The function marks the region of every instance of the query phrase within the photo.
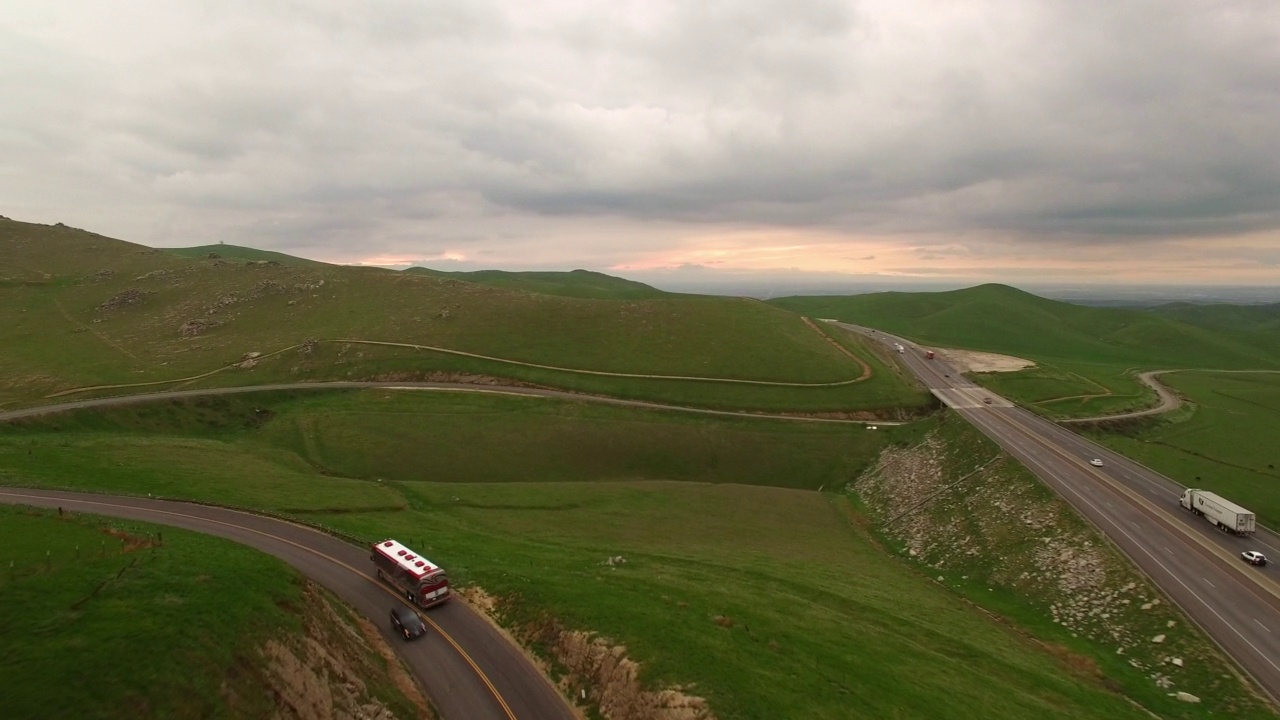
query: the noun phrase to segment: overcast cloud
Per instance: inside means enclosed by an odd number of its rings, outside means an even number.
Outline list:
[[[728,2],[523,2],[410,0],[259,2],[0,2],[0,213],[16,219],[69,224],[148,245],[244,244],[338,262],[422,263],[443,269],[585,267],[625,274],[674,267],[1024,281],[1082,274],[1101,281],[1280,284],[1280,3],[1158,0],[1108,3],[759,0]]]

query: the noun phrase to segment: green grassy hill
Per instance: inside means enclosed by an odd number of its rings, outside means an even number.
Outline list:
[[[277,262],[283,265],[300,266],[323,266],[329,264],[309,259],[293,256],[282,253],[232,245],[220,244],[181,248],[163,248],[165,252],[188,258],[208,258],[215,256],[225,259],[255,262]]]
[[[1196,651],[1179,681],[1206,694],[1202,706],[1178,704],[1104,638],[1078,637],[1017,590],[1022,575],[1002,563],[1042,541],[1020,523],[942,570],[884,552],[897,547],[859,507],[849,488],[886,450],[911,448],[928,462],[907,471],[951,485],[979,463],[1008,467],[996,448],[956,418],[880,428],[641,410],[567,401],[462,393],[321,391],[207,398],[69,413],[0,426],[0,479],[3,483],[162,495],[267,509],[365,538],[400,537],[444,564],[459,586],[482,586],[503,602],[504,618],[518,636],[553,624],[600,633],[642,663],[648,688],[679,686],[708,699],[720,718],[1136,718],[1149,716],[1139,705],[1170,717],[1266,717],[1202,637],[1177,637]],[[252,384],[294,379],[494,376],[591,392],[733,408],[850,411],[925,407],[927,400],[876,350],[795,314],[837,317],[955,345],[1061,359],[1062,387],[1094,357],[1094,373],[1117,372],[1174,348],[1210,356],[1216,333],[1153,315],[1097,314],[992,285],[957,293],[759,301],[687,295],[617,297],[624,287],[600,275],[565,273],[507,288],[431,273],[180,256],[75,230],[0,221],[0,406],[34,402],[76,384],[173,380],[236,362],[253,350],[267,355],[201,382]],[[685,380],[604,377],[431,352],[360,344],[355,339],[418,343],[524,362],[597,371],[810,383],[846,381],[862,371],[837,345],[868,363],[870,380],[836,387],[754,387]],[[982,476],[992,489],[1013,487],[1013,476]],[[1019,492],[1047,495],[1047,489],[1028,480]]]
[[[858,378],[863,369],[796,315],[753,300],[668,294],[638,299],[573,297],[490,286],[452,278],[363,267],[277,264],[206,257],[188,258],[68,228],[0,220],[0,265],[7,277],[0,285],[0,406],[33,401],[59,391],[91,385],[174,381],[225,367],[256,351],[269,357],[207,379],[206,383],[249,384],[295,380],[491,376],[583,391],[727,407],[811,410],[858,410],[927,405],[926,396],[894,373],[879,372],[867,382],[831,389],[774,388],[691,381],[609,377],[512,364],[522,363],[597,372],[799,383],[833,383]],[[439,347],[511,361],[500,362],[412,349],[325,342],[297,347],[309,341],[363,340]],[[883,365],[857,341],[845,340],[850,349],[883,370]],[[585,274],[584,284],[597,284],[601,276]]]
[[[930,345],[1014,355],[1034,361],[1038,367],[1015,373],[988,373],[975,378],[993,390],[1052,416],[1085,417],[1142,409],[1154,402],[1154,394],[1135,379],[1137,371],[1174,368],[1280,369],[1280,342],[1265,336],[1265,312],[1242,313],[1248,319],[1222,323],[1207,314],[1202,322],[1185,322],[1175,313],[1081,306],[1042,298],[1004,285],[990,284],[956,291],[931,293],[886,292],[857,296],[816,296],[781,298],[770,301],[772,305],[816,317],[833,318],[884,330]]]
[[[413,266],[403,272],[439,278],[447,278],[507,289],[581,298],[620,299],[644,299],[668,297],[674,295],[642,283],[600,273],[580,269],[567,272],[514,272],[491,270],[464,272],[448,272]]]
[[[1148,312],[1200,327],[1247,333],[1259,333],[1273,338],[1280,337],[1280,302],[1268,305],[1235,305],[1223,304],[1201,305],[1190,302],[1170,302],[1170,305],[1160,305],[1149,307]]]
[[[778,298],[769,304],[814,316],[829,317],[887,330],[926,343],[1016,355],[1028,358],[1106,363],[1137,363],[1176,367],[1206,366],[1235,368],[1280,366],[1280,360],[1250,343],[1248,338],[1217,326],[1188,324],[1174,317],[1138,310],[1087,307],[1045,299],[1004,285],[990,284],[956,291],[932,293],[887,292],[856,296]]]
[[[841,489],[872,466],[885,448],[936,458],[937,465],[899,469],[948,486],[999,451],[959,420],[869,431],[858,426],[703,416],[532,398],[378,390],[216,397],[70,413],[0,427],[0,476],[8,482],[173,496],[269,509],[367,538],[398,537],[446,566],[455,584],[480,587],[496,597],[514,634],[557,626],[599,633],[643,665],[642,680],[650,689],[677,686],[706,699],[722,720],[790,718],[1144,718],[1144,707],[1167,718],[1267,717],[1204,640],[1171,608],[1156,614],[1130,610],[1171,635],[1168,644],[1189,660],[1176,688],[1202,692],[1206,702],[1195,706],[1178,703],[1127,660],[1157,653],[1146,644],[1118,657],[1113,641],[1054,624],[1046,605],[1063,599],[1044,587],[1027,602],[1013,589],[1043,530],[1003,523],[989,555],[940,551],[952,563],[942,570],[917,565],[923,558],[895,557]],[[1048,491],[1008,465],[961,496],[998,491],[1045,502]],[[1116,587],[1128,581],[1117,557],[1106,575]],[[1163,630],[1166,618],[1177,619],[1178,631]],[[1110,547],[1090,535],[1091,546]]]

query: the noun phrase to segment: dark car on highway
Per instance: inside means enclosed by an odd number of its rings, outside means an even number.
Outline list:
[[[408,641],[426,634],[426,626],[420,616],[412,609],[405,607],[397,607],[392,609],[390,614],[392,627]]]

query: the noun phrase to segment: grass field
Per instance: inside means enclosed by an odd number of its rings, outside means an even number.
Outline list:
[[[1020,372],[978,374],[974,379],[1011,398],[1053,416],[1088,416],[1134,410],[1155,397],[1136,380],[1136,371],[1181,368],[1242,369],[1278,369],[1280,337],[1268,312],[1234,313],[1234,322],[1191,322],[1199,314],[1088,307],[1048,300],[1003,285],[985,285],[964,290],[934,293],[877,293],[855,296],[778,298],[769,304],[815,317],[830,317],[893,332],[925,344],[1013,355],[1035,361],[1039,367]]]
[[[1104,365],[1093,363],[1060,363],[1051,364],[1040,362],[1036,367],[1009,373],[984,373],[973,376],[985,386],[1002,395],[1016,400],[1030,408],[1054,417],[1093,417],[1139,410],[1153,406],[1159,400],[1150,388],[1135,380],[1137,374],[1132,366]]]
[[[326,263],[276,252],[240,246],[220,244],[180,248],[162,248],[164,252],[186,258],[209,259],[210,254],[226,259],[256,262],[276,262],[283,265],[306,266],[314,267],[328,265]]]
[[[1193,404],[1189,412],[1181,412],[1170,419],[1149,421],[1118,432],[1094,431],[1090,434],[1097,440],[1187,486],[1211,489],[1256,512],[1260,521],[1272,527],[1280,526],[1280,446],[1275,440],[1280,423],[1280,374],[1179,372],[1162,375],[1160,379]]]
[[[284,640],[298,632],[308,613],[300,577],[276,559],[227,541],[162,526],[53,511],[0,506],[0,541],[5,569],[0,575],[0,621],[4,650],[0,655],[4,718],[206,718],[267,717],[278,709],[265,678],[267,661],[258,654],[266,640]],[[386,684],[380,692],[388,705],[410,716],[413,706]]]
[[[465,272],[448,272],[413,266],[403,272],[440,278],[455,279],[479,284],[538,293],[583,298],[634,299],[668,297],[674,295],[642,283],[586,270],[575,270],[567,272],[511,272],[494,270]]]
[[[872,410],[927,406],[927,395],[896,373],[879,373],[866,381],[838,387],[786,388],[659,378],[620,378],[531,367],[522,363],[596,372],[809,384],[837,383],[859,377],[862,368],[794,314],[748,299],[651,293],[614,277],[572,273],[488,285],[435,274],[222,257],[184,257],[67,228],[0,220],[0,360],[0,408],[43,402],[49,394],[79,387],[175,381],[228,367],[250,354],[296,349],[205,378],[204,384],[258,384],[283,381],[385,377],[485,375],[581,391],[717,407],[797,411]],[[294,348],[309,340],[330,341],[351,339],[414,344],[488,356],[489,360],[422,350],[327,343]],[[851,351],[875,359],[859,342],[848,341]]]
[[[910,446],[926,428],[920,424],[870,431],[858,426],[697,417],[530,399],[374,391],[220,398],[74,413],[6,428],[0,435],[0,468],[9,482],[179,495],[282,510],[366,538],[397,536],[447,566],[455,582],[478,585],[504,599],[509,622],[535,622],[549,613],[569,627],[591,629],[628,648],[651,687],[676,685],[708,698],[720,718],[1024,718],[1138,718],[1146,715],[1071,661],[975,610],[955,594],[885,553],[844,495],[811,491],[850,483],[885,445]],[[31,447],[47,454],[37,463],[23,459]],[[620,567],[601,564],[617,554],[627,559]],[[210,475],[211,451],[223,467]],[[1102,657],[1111,648],[1083,648]]]
[[[815,489],[836,484],[857,473],[887,440],[887,433],[855,424],[813,423],[642,410],[514,396],[382,390],[266,394],[262,396],[221,396],[114,408],[101,413],[78,411],[0,426],[0,472],[44,483],[117,492],[142,483],[147,491],[171,497],[223,501],[277,510],[400,509],[406,501],[393,485],[378,480],[427,480],[452,483],[589,482],[656,478],[704,483],[731,483]]]
[[[1047,622],[1038,598],[982,587],[979,571],[943,586],[906,559],[889,556],[849,497],[828,491],[851,483],[885,450],[911,447],[935,427],[930,421],[870,431],[865,426],[709,416],[526,398],[468,394],[318,391],[212,398],[65,414],[0,427],[0,482],[209,500],[287,513],[369,539],[396,535],[446,565],[455,581],[478,584],[502,599],[510,623],[535,623],[548,617],[626,645],[652,687],[677,685],[711,700],[720,718],[971,717],[1146,717],[1116,689],[1169,717],[1206,717],[1252,705],[1172,705],[1100,642],[1068,637]],[[707,407],[910,418],[935,405],[884,353],[849,335],[809,326],[796,314],[847,319],[941,345],[1014,354],[1038,360],[1038,369],[983,380],[1049,414],[1081,414],[1136,407],[1149,400],[1131,379],[1138,367],[1277,367],[1273,357],[1249,341],[1256,327],[1215,329],[1158,315],[1067,306],[996,285],[952,293],[780,299],[775,307],[751,300],[658,294],[595,274],[492,274],[470,277],[293,263],[237,248],[220,258],[178,256],[67,228],[0,222],[0,407],[14,407],[75,386],[180,379],[236,363],[252,350],[269,356],[194,383],[236,385],[323,379],[445,379],[481,375],[608,395]],[[849,380],[863,371],[836,343],[871,367],[870,379],[836,387],[772,387],[665,378],[618,378],[513,364],[500,359],[585,370],[813,384]],[[1211,447],[1217,426],[1211,422],[1140,445],[1222,466]],[[1268,404],[1273,386],[1232,388],[1205,416],[1227,425],[1239,413],[1276,428],[1275,419],[1240,403]],[[955,470],[990,449],[980,438],[948,437]],[[413,343],[493,356],[487,359],[347,342],[343,338]],[[1217,393],[1227,386],[1189,381],[1189,394]],[[1245,468],[1272,461],[1242,446]],[[601,564],[621,554],[625,565]]]
[[[1151,308],[1149,312],[1176,319],[1185,323],[1213,329],[1228,329],[1250,334],[1266,350],[1273,353],[1280,351],[1280,303],[1257,305],[1171,303]]]

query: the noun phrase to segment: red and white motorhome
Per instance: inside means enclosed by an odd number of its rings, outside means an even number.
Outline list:
[[[450,593],[447,575],[444,570],[396,540],[388,539],[372,545],[371,558],[376,566],[379,579],[390,583],[402,591],[410,602],[424,609],[447,601]]]

